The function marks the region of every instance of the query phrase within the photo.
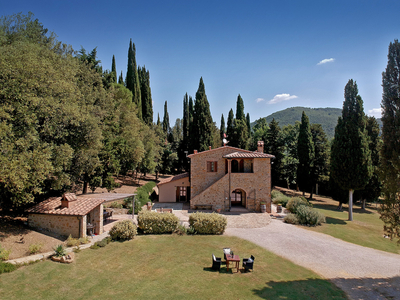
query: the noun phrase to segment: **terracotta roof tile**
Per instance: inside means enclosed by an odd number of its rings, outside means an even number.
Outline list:
[[[71,208],[61,208],[61,203],[62,197],[53,197],[39,203],[30,209],[26,210],[27,213],[50,214],[59,215],[68,215],[81,216],[85,215],[91,211],[96,207],[105,201],[102,199],[87,198],[79,197]]]
[[[259,152],[250,152],[252,153],[244,152],[235,152],[222,156],[225,158],[272,158],[276,157],[270,154],[267,154]]]
[[[189,173],[185,172],[187,173],[184,173],[164,179],[157,184],[157,186],[168,183],[169,182],[181,179],[189,176]]]

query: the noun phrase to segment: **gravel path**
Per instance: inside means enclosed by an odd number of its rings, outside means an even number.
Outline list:
[[[285,223],[280,220],[273,220],[268,226],[261,228],[227,228],[226,234],[236,236],[248,240],[281,256],[297,264],[312,270],[324,277],[330,279],[338,286],[348,294],[351,299],[400,299],[400,255],[393,254],[352,244],[327,235],[311,231]]]

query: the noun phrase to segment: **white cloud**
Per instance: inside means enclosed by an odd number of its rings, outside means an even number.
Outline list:
[[[289,100],[297,98],[299,98],[295,95],[285,94],[277,94],[279,95],[275,95],[273,99],[268,102],[270,104],[275,104],[280,102]]]
[[[374,116],[376,118],[381,118],[382,111],[381,108],[373,108],[375,109],[368,110],[368,115],[370,116]]]
[[[257,103],[265,101],[265,99],[261,98],[257,98],[256,101]]]
[[[324,59],[320,61],[317,65],[320,65],[325,64],[330,62],[334,62],[335,59],[334,58],[330,58],[328,59]]]

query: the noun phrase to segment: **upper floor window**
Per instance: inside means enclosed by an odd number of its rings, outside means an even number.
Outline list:
[[[207,164],[207,172],[217,172],[217,161],[208,161]]]

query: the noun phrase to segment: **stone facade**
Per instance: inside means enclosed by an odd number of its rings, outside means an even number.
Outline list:
[[[190,204],[192,209],[197,205],[212,205],[214,210],[218,206],[225,210],[229,209],[229,198],[233,190],[240,190],[244,198],[243,206],[252,211],[260,211],[260,203],[265,201],[267,208],[267,212],[271,212],[271,159],[273,156],[265,154],[261,152],[253,152],[231,147],[226,146],[194,154],[189,156],[191,160],[190,185],[191,183],[191,197]]]

